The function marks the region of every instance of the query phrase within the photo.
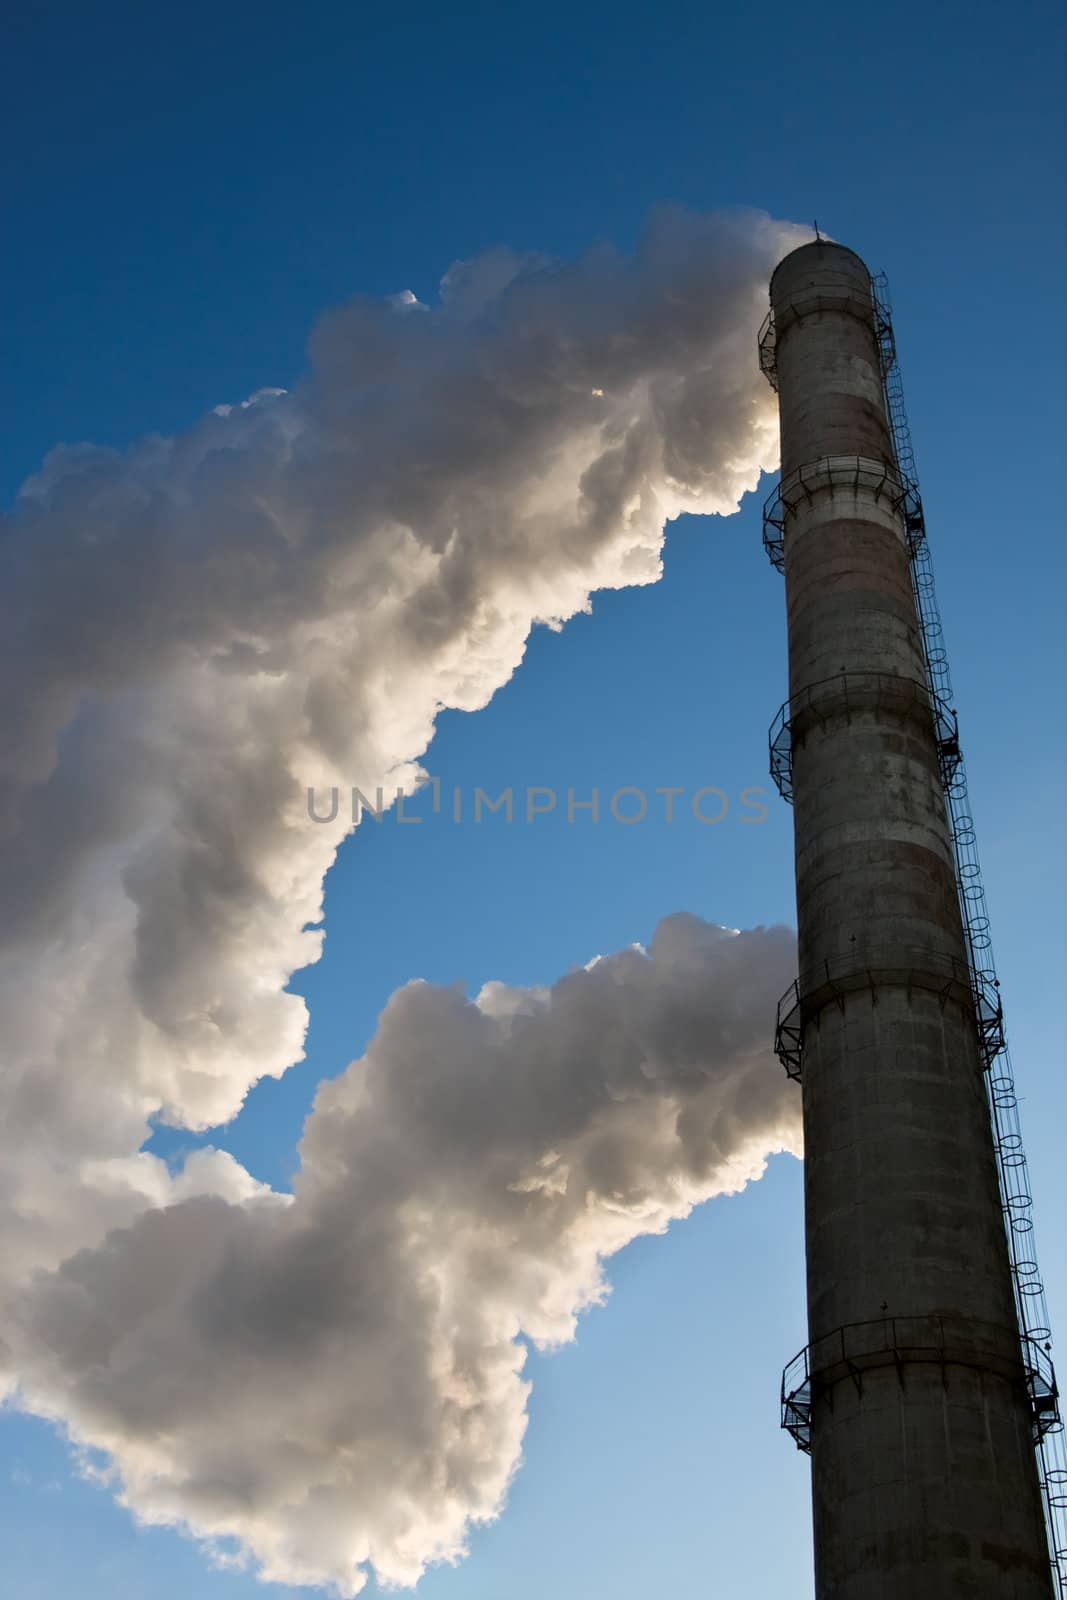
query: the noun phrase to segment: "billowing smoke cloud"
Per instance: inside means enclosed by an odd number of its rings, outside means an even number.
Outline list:
[[[768,1016],[795,968],[794,938],[784,928],[733,934],[681,913],[661,922],[648,954],[636,946],[561,979],[549,990],[488,985],[472,1004],[455,990],[413,982],[393,995],[366,1056],[320,1090],[302,1140],[302,1168],[292,1203],[261,1194],[241,1204],[208,1195],[152,1211],[37,1282],[22,1303],[15,1334],[26,1393],[115,1457],[129,1502],[148,1520],[183,1521],[215,1539],[237,1538],[272,1579],[324,1583],[349,1596],[362,1586],[361,1562],[392,1583],[414,1582],[428,1561],[461,1554],[468,1525],[495,1515],[518,1460],[527,1400],[521,1336],[548,1347],[572,1336],[576,1314],[604,1296],[601,1259],[714,1194],[734,1192],[762,1172],[768,1152],[797,1146],[797,1097],[768,1051]]]
[[[8,1158],[0,1185],[0,1326],[25,1403],[63,1415],[119,1459],[131,1503],[144,1513],[237,1533],[277,1572],[337,1579],[363,1558],[399,1578],[460,1543],[465,1521],[491,1512],[515,1463],[523,1413],[514,1336],[557,1337],[596,1288],[599,1255],[749,1170],[784,1138],[773,1075],[710,1112],[687,1079],[645,1077],[633,1052],[545,1019],[627,975],[653,992],[661,957],[624,956],[546,997],[490,991],[475,1010],[428,989],[401,991],[365,1064],[319,1098],[296,1202],[269,1194],[225,1154],[201,1153],[176,1177],[142,1148],[153,1116],[196,1130],[229,1120],[254,1082],[299,1060],[307,1017],[287,979],[320,953],[322,882],[348,823],[310,824],[306,787],[412,788],[440,708],[479,708],[514,671],[534,623],[560,624],[600,589],[655,581],[665,520],[683,510],[728,514],[777,455],[773,398],[754,368],[753,343],[773,265],[807,233],[758,214],[699,216],[669,210],[653,218],[633,259],[599,248],[571,265],[497,250],[448,272],[438,302],[356,300],[325,317],[311,337],[311,370],[296,388],[221,407],[176,439],[146,438],[122,455],[85,446],[57,449],[25,486],[0,540],[0,664],[7,690],[0,754],[0,991],[7,1057],[0,1095]],[[429,1080],[423,1030],[444,1030],[455,1045],[432,1080],[442,1149],[418,1172],[400,1154],[430,1133],[401,1098]],[[729,1046],[712,1007],[685,1068],[726,1095],[755,1045]],[[523,1114],[502,1086],[489,1092],[484,1126],[454,1114],[473,1070],[527,1083]],[[533,1092],[519,1043],[539,1026],[552,1032],[556,1079]],[[254,1413],[257,1383],[275,1406],[239,1425],[217,1390],[221,1375]],[[509,1267],[507,1207],[539,1219]],[[286,1399],[288,1352],[323,1385]],[[735,946],[774,968],[782,943],[751,938]],[[433,1234],[436,1201],[457,1232],[448,1252]],[[715,941],[707,970],[736,970]],[[482,1138],[461,1179],[457,1152]]]

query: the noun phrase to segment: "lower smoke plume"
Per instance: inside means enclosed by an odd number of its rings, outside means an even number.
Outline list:
[[[524,1411],[516,1335],[553,1341],[599,1291],[598,1260],[635,1234],[759,1170],[764,1153],[796,1139],[763,1052],[768,1002],[787,980],[791,954],[784,934],[718,935],[693,922],[663,924],[651,956],[627,952],[542,994],[488,989],[476,1008],[422,986],[395,996],[367,1059],[319,1097],[295,1200],[269,1193],[226,1154],[200,1152],[176,1175],[143,1148],[154,1116],[193,1130],[228,1121],[258,1078],[282,1073],[302,1054],[306,1009],[285,985],[321,951],[322,882],[347,826],[308,823],[306,787],[413,788],[439,709],[481,707],[517,667],[534,623],[561,624],[599,589],[656,581],[665,520],[685,510],[727,514],[777,459],[776,415],[752,356],[770,270],[807,232],[758,214],[698,216],[670,209],[653,217],[632,260],[601,247],[571,265],[499,250],[450,270],[437,303],[357,300],[325,317],[310,339],[311,370],[296,388],[216,410],[178,438],[147,437],[122,455],[85,446],[59,448],[25,486],[0,538],[0,667],[8,687],[0,749],[0,989],[6,1058],[0,1101],[9,1157],[0,1184],[0,1353],[14,1395],[112,1454],[138,1513],[237,1538],[273,1573],[355,1592],[354,1562],[401,1581],[462,1544],[464,1526],[494,1512],[517,1459]],[[611,1011],[651,1008],[629,1039]]]
[[[20,1309],[14,1343],[30,1404],[56,1414],[113,1458],[126,1502],[147,1520],[184,1523],[210,1539],[235,1539],[258,1559],[264,1576],[356,1594],[367,1562],[385,1582],[413,1583],[429,1561],[461,1555],[469,1525],[497,1515],[520,1454],[527,1406],[521,1338],[549,1347],[572,1337],[577,1313],[604,1297],[601,1262],[639,1234],[657,1232],[706,1197],[735,1192],[762,1173],[769,1152],[799,1148],[797,1097],[769,1054],[767,1016],[796,967],[794,936],[784,928],[732,933],[681,913],[661,922],[649,951],[632,947],[538,990],[488,984],[472,1004],[455,990],[413,982],[393,995],[365,1057],[320,1090],[301,1143],[302,1167],[291,1202],[264,1193],[239,1203],[204,1195],[151,1211],[35,1284]]]

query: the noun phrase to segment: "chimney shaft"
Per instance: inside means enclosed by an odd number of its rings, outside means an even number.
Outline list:
[[[817,1600],[1049,1600],[1053,1592],[1023,1357],[983,1073],[983,1055],[944,791],[953,753],[954,716],[932,699],[912,582],[904,499],[887,415],[870,274],[854,252],[822,240],[796,250],[778,266],[770,285],[783,450],[778,514],[788,610],[790,703],[777,744],[778,767],[794,798],[799,980],[787,1027],[803,1100],[809,1342],[795,1416],[811,1452]]]

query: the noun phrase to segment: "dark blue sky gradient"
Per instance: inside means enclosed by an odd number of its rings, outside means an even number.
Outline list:
[[[13,310],[6,367],[15,426],[5,430],[7,492],[58,437],[119,444],[150,428],[171,431],[208,406],[296,376],[309,324],[321,308],[356,290],[381,294],[407,286],[426,297],[452,260],[501,241],[568,254],[601,236],[627,246],[650,205],[668,198],[694,205],[752,204],[822,225],[893,269],[899,296],[921,291],[947,335],[954,363],[1025,264],[1038,296],[1051,289],[1059,130],[1055,4],[859,8],[847,4],[713,8],[703,4],[447,8],[415,3],[394,17],[378,7],[209,5],[194,2],[166,13],[143,5],[21,6],[6,76],[7,303]]]

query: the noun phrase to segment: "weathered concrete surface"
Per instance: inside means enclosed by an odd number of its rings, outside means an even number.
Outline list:
[[[936,982],[937,974],[966,973],[966,959],[933,718],[925,694],[924,664],[903,523],[893,492],[894,456],[885,414],[869,273],[852,251],[822,241],[787,256],[772,278],[782,435],[783,491],[792,474],[804,479],[784,532],[790,659],[798,923],[802,994],[820,995],[804,1030],[803,1092],[809,1338],[816,1368],[811,1451],[818,1600],[1050,1600],[1052,1584],[974,1011],[966,982]],[[826,1003],[826,973],[867,972],[866,987],[845,986]],[[831,1357],[838,1344],[857,1340],[869,1347],[864,1368]],[[936,1350],[904,1330],[917,1319],[937,1325]]]

